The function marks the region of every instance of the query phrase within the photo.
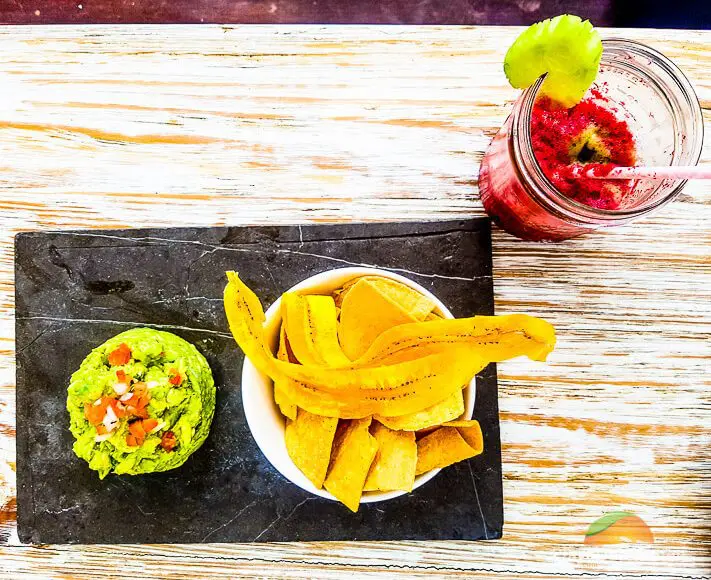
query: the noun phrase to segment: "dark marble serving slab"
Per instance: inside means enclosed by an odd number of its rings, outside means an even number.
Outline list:
[[[435,293],[458,316],[494,313],[489,221],[480,219],[472,221],[270,227],[191,228],[18,234],[16,241],[17,439],[18,525],[20,541],[32,543],[156,543],[351,540],[498,539],[502,534],[503,514],[496,372],[492,365],[479,376],[475,412],[484,432],[485,452],[474,459],[451,466],[411,494],[387,501],[362,505],[357,515],[338,503],[313,496],[287,481],[266,461],[250,434],[242,407],[240,381],[243,356],[229,333],[221,302],[225,270],[235,269],[268,307],[284,290],[314,273],[350,265],[376,266],[406,275]],[[65,401],[68,379],[89,351],[116,333],[140,325],[169,330],[195,344],[211,364],[218,389],[214,422],[206,443],[181,467],[170,472],[140,476],[109,476],[103,481],[73,454]]]

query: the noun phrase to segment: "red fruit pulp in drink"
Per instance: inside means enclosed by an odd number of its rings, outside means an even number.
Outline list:
[[[534,105],[531,117],[531,141],[536,158],[544,174],[562,194],[578,202],[597,209],[612,210],[619,209],[625,196],[633,190],[633,181],[596,179],[578,176],[580,168],[595,168],[596,174],[603,175],[614,167],[635,165],[635,148],[634,139],[626,122],[618,118],[599,101],[603,99],[588,98],[568,110],[546,97],[539,98]]]

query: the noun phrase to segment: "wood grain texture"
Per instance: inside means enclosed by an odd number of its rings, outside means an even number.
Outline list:
[[[500,67],[505,49],[518,30],[509,28],[365,27],[145,27],[0,28],[0,375],[0,538],[0,573],[22,578],[113,577],[134,574],[159,578],[216,576],[315,577],[490,577],[495,571],[516,578],[588,578],[602,575],[699,578],[711,574],[711,401],[711,190],[704,184],[690,184],[680,199],[655,216],[626,227],[559,244],[524,243],[496,230],[493,238],[497,312],[523,311],[549,319],[558,329],[560,343],[546,365],[515,361],[499,365],[506,525],[503,540],[489,543],[278,544],[268,545],[33,547],[17,545],[14,510],[14,446],[13,235],[20,230],[38,229],[454,218],[482,214],[476,186],[479,162],[488,141],[502,123],[517,93],[508,87]],[[711,32],[607,31],[604,36],[624,36],[646,42],[666,53],[689,75],[703,104],[707,128],[711,131]],[[647,521],[656,536],[654,545],[582,547],[586,527],[606,511],[633,510]],[[711,149],[706,145],[702,161],[711,163]]]

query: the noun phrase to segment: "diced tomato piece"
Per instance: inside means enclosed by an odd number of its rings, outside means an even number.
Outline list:
[[[138,418],[146,419],[149,418],[148,411],[145,407],[141,409],[136,409],[134,415]]]
[[[148,416],[148,412],[146,408],[150,400],[150,396],[146,392],[141,394],[140,389],[138,393],[134,392],[128,400],[124,401],[125,409],[125,414],[132,416],[146,419]]]
[[[127,408],[130,408],[134,413],[137,408],[138,408],[139,402],[142,399],[138,396],[134,395],[127,401],[126,402]]]
[[[117,418],[121,418],[125,416],[126,412],[124,408],[119,407],[120,403],[117,399],[110,398],[108,404],[112,409]]]
[[[147,394],[148,390],[146,383],[141,381],[134,384],[132,390],[133,393],[138,395],[140,396],[146,394]]]
[[[126,404],[131,405],[135,407],[143,407],[147,405],[150,400],[150,396],[144,383],[137,383],[134,387],[132,391],[132,397],[126,401]]]
[[[137,438],[144,438],[146,433],[143,427],[141,419],[140,420],[129,423],[129,432]]]
[[[126,405],[126,410],[125,408],[126,415],[130,417],[135,416],[136,410],[135,406],[131,405]]]
[[[103,421],[110,398],[106,397],[102,397],[100,405],[96,405],[88,403],[85,404],[85,416],[90,423],[94,425],[101,423]]]
[[[138,399],[138,397],[132,394],[131,397],[126,400],[125,399],[122,403],[126,406],[127,412],[129,412],[135,408],[136,403]]]
[[[108,355],[108,361],[111,366],[117,366],[126,364],[130,361],[131,357],[131,351],[129,347],[125,343],[121,343],[119,346]]]
[[[177,439],[172,431],[167,431],[162,436],[160,445],[165,451],[170,452],[177,446]]]
[[[132,434],[128,434],[126,438],[126,441],[127,445],[132,446],[138,446],[142,443]]]
[[[175,368],[171,368],[169,372],[169,377],[168,379],[171,384],[178,386],[183,383],[183,378],[179,371]]]
[[[145,432],[148,433],[158,426],[159,421],[153,418],[148,418],[150,419],[144,419],[143,421],[143,425],[142,425]]]
[[[119,382],[125,383],[128,384],[129,380],[124,370],[121,369],[116,371],[116,375]]]
[[[101,421],[96,420],[97,414],[94,410],[94,405],[85,402],[84,407],[85,409],[84,414],[85,418],[92,424],[95,424]]]
[[[151,397],[146,394],[145,395],[141,395],[138,399],[135,405],[137,409],[142,409],[146,407],[149,403],[150,402],[150,398]]]
[[[96,430],[98,435],[104,435],[108,433],[107,429],[106,428],[103,424],[104,423],[98,423],[100,424],[96,425]]]
[[[126,413],[136,415],[134,416],[146,418],[148,417],[147,412],[144,412],[146,407],[150,401],[151,398],[145,385],[145,383],[137,383],[134,386],[131,397],[122,403],[126,406]]]

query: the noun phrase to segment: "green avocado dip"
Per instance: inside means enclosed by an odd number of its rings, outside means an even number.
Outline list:
[[[119,334],[93,350],[72,376],[68,390],[67,406],[70,416],[70,429],[76,440],[73,447],[77,456],[87,461],[90,468],[97,471],[102,479],[110,473],[131,475],[164,471],[180,466],[202,445],[208,434],[215,407],[215,387],[211,370],[204,356],[191,344],[171,333],[145,328],[135,328]]]

